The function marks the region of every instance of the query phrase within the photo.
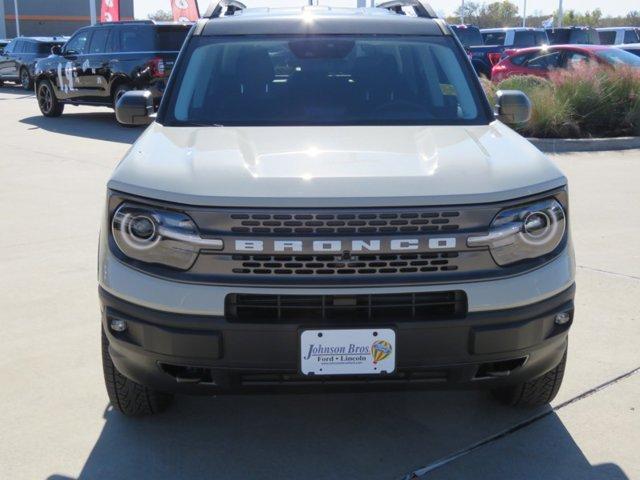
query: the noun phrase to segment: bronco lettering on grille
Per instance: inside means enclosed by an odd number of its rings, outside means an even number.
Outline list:
[[[456,237],[433,237],[431,238],[409,238],[380,240],[382,239],[356,240],[336,240],[332,239],[314,240],[235,240],[235,250],[245,252],[261,252],[267,250],[277,252],[298,252],[309,251],[321,253],[326,252],[342,252],[346,250],[353,252],[381,252],[388,246],[386,250],[390,251],[435,250],[455,249],[456,245]]]

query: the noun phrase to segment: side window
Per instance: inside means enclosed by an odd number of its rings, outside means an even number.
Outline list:
[[[111,29],[111,33],[108,38],[106,46],[105,51],[110,53],[115,52],[119,52],[120,50],[119,38],[120,34],[120,29],[117,27]]]
[[[32,41],[28,42],[26,42],[24,47],[23,49],[24,53],[37,53],[37,43]]]
[[[91,41],[88,53],[92,54],[99,54],[105,52],[108,39],[111,28],[99,28],[94,31]]]
[[[604,45],[611,45],[615,44],[616,36],[616,31],[602,31],[598,32],[600,43]]]
[[[588,55],[573,51],[575,52],[568,52],[566,58],[566,64],[567,68],[571,68],[578,67],[585,64],[589,63],[590,59]]]
[[[522,47],[535,46],[536,44],[535,33],[532,31],[516,31],[514,38],[514,46],[518,47]]]
[[[532,54],[528,53],[526,54],[522,54],[512,57],[510,61],[513,64],[519,66],[524,64],[531,56],[532,55],[538,55],[537,51],[536,53]]]
[[[630,43],[638,43],[639,40],[637,34],[635,30],[626,30],[624,33],[624,39],[623,41],[625,44]]]
[[[23,51],[24,43],[26,43],[22,40],[17,40],[14,46],[12,54],[13,53],[22,53]]]
[[[122,52],[138,52],[153,51],[156,49],[155,44],[155,29],[144,26],[128,26],[120,29],[120,47]]]
[[[546,70],[553,68],[557,68],[559,66],[560,56],[560,52],[547,52],[540,54],[535,55],[527,62],[526,66],[530,68]]]
[[[504,45],[506,37],[506,32],[489,32],[487,33],[482,33],[483,39],[485,45]]]
[[[65,47],[65,52],[74,52],[78,54],[81,54],[86,52],[88,40],[89,40],[91,32],[88,28],[79,32],[70,39],[67,43]]]
[[[14,51],[17,40],[12,40],[12,41],[8,43],[4,50],[6,54],[11,53]]]

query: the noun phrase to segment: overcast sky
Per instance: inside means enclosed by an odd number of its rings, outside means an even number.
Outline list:
[[[606,2],[599,0],[564,0],[564,10],[574,9],[578,11],[590,10],[601,7],[605,15],[622,15],[634,9],[640,10],[640,5],[637,0],[610,0]],[[150,13],[159,9],[170,10],[172,0],[134,0],[135,15],[139,18],[145,18]],[[527,0],[527,13],[542,12],[543,14],[552,13],[558,6],[558,0]],[[305,4],[308,0],[243,0],[247,6],[288,6]],[[432,0],[428,2],[441,14],[450,15],[460,5],[460,0]],[[321,5],[351,6],[356,4],[356,0],[319,0]],[[209,0],[197,0],[202,13],[209,4]],[[522,14],[524,0],[510,0],[518,5]],[[475,0],[479,3],[491,3],[489,1]]]

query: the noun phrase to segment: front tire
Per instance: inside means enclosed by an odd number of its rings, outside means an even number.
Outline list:
[[[159,392],[131,380],[122,375],[117,369],[114,364],[109,353],[109,342],[104,332],[101,328],[102,342],[102,358],[103,370],[106,388],[111,405],[117,410],[126,416],[137,417],[159,413],[165,410],[171,403],[173,396],[165,393]]]
[[[554,399],[558,392],[562,383],[567,359],[567,351],[566,349],[562,359],[553,369],[541,376],[514,386],[497,389],[491,391],[492,395],[502,403],[510,406],[525,407],[531,408],[545,405],[549,403]]]
[[[29,73],[27,69],[23,67],[20,71],[20,83],[23,89],[28,91],[32,89],[33,87],[33,82]]]
[[[37,90],[37,98],[39,107],[42,114],[46,117],[58,117],[62,115],[64,108],[64,104],[59,101],[55,95],[52,85],[48,80],[44,80],[39,82]]]

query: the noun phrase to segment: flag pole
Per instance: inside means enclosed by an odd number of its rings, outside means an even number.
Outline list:
[[[96,7],[95,0],[89,0],[90,12],[90,17],[91,25],[95,25],[97,20],[96,15]]]
[[[14,4],[16,31],[16,35],[17,37],[21,36],[19,19],[18,0],[14,0]]]
[[[563,0],[559,0],[558,19],[558,27],[561,28],[563,23]]]

